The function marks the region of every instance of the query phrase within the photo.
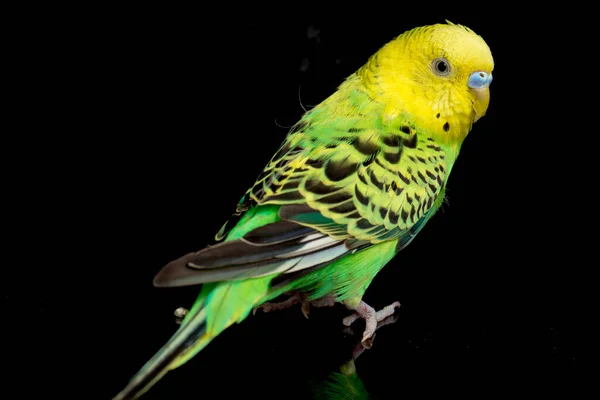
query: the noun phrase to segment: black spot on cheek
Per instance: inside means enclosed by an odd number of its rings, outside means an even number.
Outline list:
[[[436,118],[440,118],[440,113],[437,113],[436,116]]]
[[[450,126],[448,122],[446,122],[443,126],[443,130],[446,132],[448,132],[450,128]]]

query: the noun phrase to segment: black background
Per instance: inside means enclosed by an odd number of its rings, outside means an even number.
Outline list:
[[[218,11],[173,9],[103,10],[103,14],[81,13],[76,21],[49,27],[49,38],[38,37],[40,57],[48,68],[37,72],[39,99],[56,108],[46,119],[54,134],[41,139],[36,147],[52,146],[52,167],[36,169],[37,195],[27,198],[44,217],[44,232],[29,241],[32,252],[53,240],[53,258],[38,251],[38,261],[28,263],[39,269],[25,292],[5,283],[7,320],[33,328],[8,330],[35,350],[36,368],[25,370],[43,379],[43,391],[59,390],[62,394],[86,392],[85,398],[111,398],[175,331],[173,310],[193,304],[198,288],[158,289],[152,286],[153,276],[169,261],[208,244],[304,110],[319,103],[387,41],[416,26],[449,20],[471,27],[488,42],[496,62],[490,109],[466,140],[448,183],[449,201],[406,250],[400,253],[375,279],[363,299],[377,309],[397,300],[402,303],[397,322],[378,331],[374,346],[357,360],[357,369],[370,394],[381,399],[407,397],[410,393],[488,396],[503,391],[553,392],[568,385],[570,375],[580,367],[579,278],[584,264],[576,252],[568,251],[574,208],[584,194],[573,194],[559,164],[574,128],[567,79],[551,78],[571,49],[566,46],[549,58],[558,36],[551,26],[522,16],[495,20],[487,15],[442,14],[399,15],[383,10],[346,10],[345,14],[306,17],[270,10],[275,15],[221,5]],[[315,309],[307,321],[297,309],[258,315],[228,329],[196,357],[161,380],[143,399],[196,399],[221,397],[310,398],[310,383],[322,380],[349,358],[353,340],[342,333],[341,319],[348,313],[341,305],[330,309]]]

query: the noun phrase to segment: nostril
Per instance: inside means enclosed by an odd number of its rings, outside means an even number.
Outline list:
[[[467,84],[469,87],[478,89],[490,84],[492,79],[492,75],[484,71],[474,71],[469,77]]]

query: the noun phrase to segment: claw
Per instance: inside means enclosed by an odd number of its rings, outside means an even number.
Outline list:
[[[342,322],[345,326],[349,326],[359,318],[363,318],[365,321],[365,328],[362,340],[363,343],[372,337],[377,328],[377,323],[385,319],[394,313],[396,307],[400,307],[400,303],[396,301],[390,305],[376,312],[373,308],[361,300],[359,304],[356,308],[354,313],[349,316],[344,318]]]
[[[306,301],[304,301],[301,306],[301,310],[306,319],[310,318],[309,317],[310,309],[310,303]]]
[[[356,360],[365,350],[372,348],[376,335],[375,331],[371,337],[363,342],[357,343],[352,351],[352,360]],[[378,322],[376,327],[376,331],[380,329],[382,327],[390,324],[394,324],[398,320],[398,316],[392,315]],[[344,332],[351,335],[354,335],[353,329],[349,327],[345,329],[344,328]]]

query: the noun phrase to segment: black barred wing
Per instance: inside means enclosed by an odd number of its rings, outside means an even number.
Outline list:
[[[443,150],[424,134],[420,135],[407,125],[396,130],[381,131],[354,126],[350,129],[321,131],[307,127],[289,137],[239,204],[234,219],[217,233],[217,240],[226,237],[228,230],[245,211],[256,205],[274,204],[281,205],[278,212],[281,220],[252,230],[239,239],[222,242],[194,253],[190,253],[168,264],[155,278],[155,286],[184,286],[216,281],[237,280],[272,275],[298,276],[325,265],[347,254],[383,241],[397,239],[398,250],[408,244],[430,216],[444,190],[446,170]]]
[[[291,134],[239,204],[237,212],[241,212],[256,204],[281,204],[280,216],[284,219],[308,226],[339,240],[350,239],[374,243],[400,237],[404,234],[414,234],[420,226],[419,222],[434,208],[434,203],[443,191],[446,177],[446,163],[443,149],[425,134],[417,132],[413,127],[402,125],[394,130],[384,131],[357,127],[358,123],[345,130],[330,129],[325,133],[304,123]]]

